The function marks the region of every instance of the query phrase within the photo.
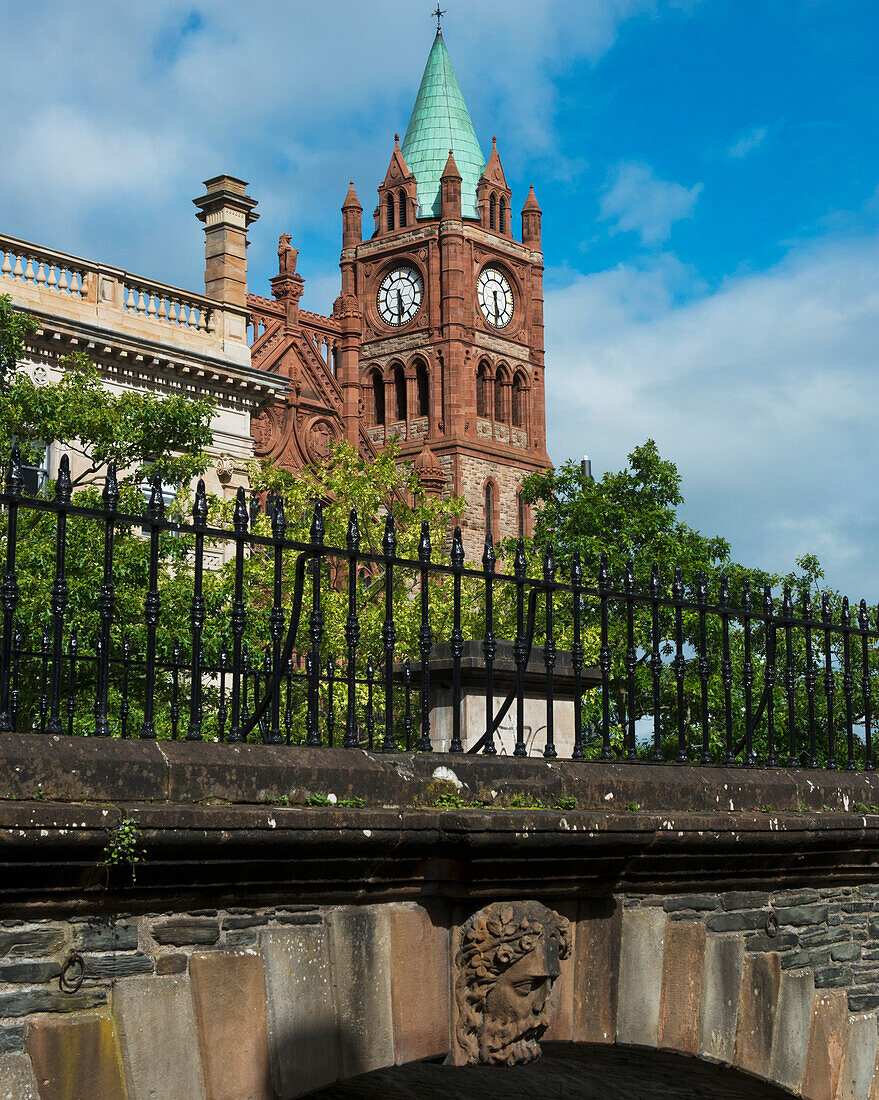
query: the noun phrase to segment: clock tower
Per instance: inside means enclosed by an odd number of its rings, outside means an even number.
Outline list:
[[[362,240],[361,207],[352,186],[343,206],[342,303],[356,304],[361,328],[356,380],[359,388],[358,417],[370,440],[378,446],[397,436],[402,456],[432,475],[445,492],[466,498],[465,530],[480,541],[489,526],[495,539],[529,533],[530,518],[517,497],[523,476],[549,465],[545,437],[543,303],[540,209],[531,189],[522,210],[522,240],[513,238],[511,198],[494,137],[487,160],[477,139],[441,30],[437,31],[402,145],[397,135],[387,172],[379,188],[372,235]]]
[[[367,456],[396,437],[403,460],[413,463],[427,492],[462,496],[468,505],[461,519],[469,557],[478,557],[486,529],[497,539],[530,533],[530,518],[518,495],[525,475],[548,466],[545,425],[541,210],[531,189],[521,210],[521,241],[513,237],[511,196],[494,137],[487,159],[474,131],[442,34],[438,28],[402,144],[396,135],[386,175],[380,185],[371,233],[364,240],[362,208],[352,182],[342,206],[341,292],[329,317],[299,310],[304,281],[296,270],[298,253],[285,233],[279,241],[279,273],[271,281],[272,299],[248,295],[253,328],[252,359],[257,368],[286,375],[291,382],[284,400],[253,421],[257,453],[293,470],[322,459],[332,441],[345,438]]]

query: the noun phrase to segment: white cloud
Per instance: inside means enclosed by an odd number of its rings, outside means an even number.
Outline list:
[[[621,467],[633,446],[652,436],[682,471],[689,522],[708,533],[730,537],[737,558],[776,571],[792,567],[796,554],[816,551],[825,563],[831,584],[879,597],[879,564],[871,550],[879,538],[879,480],[873,475],[878,459],[874,422],[879,396],[876,350],[879,345],[879,234],[840,240],[826,239],[793,248],[782,262],[764,273],[733,278],[707,291],[688,270],[667,255],[582,278],[562,289],[548,291],[546,308],[548,416],[551,454],[555,461],[588,451],[597,471]]]
[[[728,156],[733,159],[743,159],[759,147],[764,141],[768,133],[768,127],[763,126],[755,128],[743,134],[731,145],[727,151]]]
[[[659,179],[649,165],[638,162],[624,162],[617,165],[611,174],[601,199],[601,219],[613,222],[613,228],[618,231],[638,233],[644,245],[657,245],[667,240],[675,222],[691,216],[702,187],[701,183],[688,188],[678,183]]]
[[[307,228],[313,237],[338,237],[338,206],[353,174],[369,217],[374,188],[385,172],[394,132],[405,127],[433,35],[429,9],[380,0],[366,7],[360,0],[315,4],[302,0],[156,0],[147,6],[108,0],[49,1],[5,6],[0,44],[0,69],[4,77],[4,171],[0,177],[0,204],[5,232],[139,271],[178,285],[199,286],[203,265],[200,235],[189,201],[206,177],[226,171],[249,180],[263,216],[250,253],[251,271],[261,276],[271,270],[278,231]],[[508,0],[499,19],[495,4],[451,5],[445,20],[445,35],[483,144],[497,131],[508,175],[539,160],[569,172],[555,133],[556,76],[583,59],[593,63],[609,50],[626,20],[655,17],[692,5],[692,0],[584,0],[573,8],[560,0]]]

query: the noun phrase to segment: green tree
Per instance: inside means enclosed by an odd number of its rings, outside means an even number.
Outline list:
[[[808,554],[797,559],[797,572],[782,574],[747,567],[733,560],[728,542],[723,537],[707,537],[687,524],[678,513],[684,502],[680,476],[675,464],[661,457],[652,439],[630,453],[626,468],[593,481],[574,460],[528,478],[523,485],[523,499],[535,508],[533,548],[540,553],[552,544],[563,575],[568,575],[575,552],[583,562],[584,584],[593,591],[583,602],[587,663],[597,666],[599,655],[599,601],[594,597],[604,554],[615,596],[609,600],[610,683],[612,740],[616,753],[625,751],[624,731],[630,719],[639,722],[639,755],[650,756],[653,748],[644,739],[653,729],[652,624],[649,601],[635,603],[633,616],[635,647],[634,692],[630,692],[626,660],[627,641],[626,602],[620,598],[630,561],[637,594],[648,596],[655,567],[659,595],[666,600],[674,596],[678,568],[686,601],[695,602],[701,573],[708,602],[715,607],[729,593],[729,649],[732,671],[731,708],[733,750],[741,757],[745,734],[744,661],[744,629],[739,615],[745,588],[749,584],[754,612],[762,610],[764,591],[769,590],[775,615],[782,611],[784,588],[788,588],[795,617],[802,612],[804,598],[811,599],[813,617],[817,617],[825,593],[835,622],[840,618],[842,596],[822,589],[823,572],[817,558]],[[688,758],[699,759],[702,745],[701,688],[698,672],[700,617],[693,609],[682,612],[684,671],[684,731]],[[723,651],[722,617],[710,612],[706,618],[706,654],[709,662],[708,723],[710,758],[718,762],[726,756],[725,692],[721,674]],[[662,750],[666,760],[677,755],[677,692],[672,663],[676,654],[674,611],[664,607],[659,614],[660,655],[663,659],[659,721]],[[754,677],[752,717],[761,717],[753,734],[757,759],[767,759],[765,702],[761,710],[767,651],[764,625],[753,620],[750,628]],[[791,631],[791,660],[797,684],[794,701],[794,718],[800,763],[807,763],[808,705],[803,683],[807,663],[803,630]],[[787,757],[786,701],[781,687],[787,656],[784,631],[780,628],[776,650],[777,684],[774,694],[778,757]],[[591,692],[586,702],[592,756],[600,751],[601,703],[599,692]],[[827,760],[828,736],[819,681],[816,690],[818,759]],[[838,742],[845,734],[841,679],[837,676],[834,730]],[[834,667],[841,665],[841,638],[836,636],[831,647]],[[818,632],[813,639],[813,668],[823,659]],[[855,725],[863,718],[863,696],[855,699]],[[875,678],[875,645],[869,646]]]

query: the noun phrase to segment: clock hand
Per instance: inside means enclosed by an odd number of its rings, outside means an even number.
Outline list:
[[[402,297],[401,293],[398,288],[397,292],[397,301],[398,317],[398,321],[402,321],[403,307]]]
[[[496,321],[500,320],[499,319],[498,296],[497,291],[493,291],[494,306],[495,316]]]

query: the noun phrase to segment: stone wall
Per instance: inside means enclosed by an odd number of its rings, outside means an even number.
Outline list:
[[[449,1045],[451,964],[459,926],[481,904],[461,901],[427,907],[408,902],[339,906],[299,905],[0,922],[0,1098],[53,1100],[163,1097],[167,1100],[291,1098],[377,1069],[445,1055]],[[863,885],[813,889],[648,895],[635,893],[546,900],[573,923],[573,950],[552,993],[553,1019],[545,1041],[635,1046],[671,1051],[730,1066],[808,1098],[871,1100],[878,1096],[876,966],[879,887]],[[81,951],[86,973],[78,992],[61,993],[57,978],[71,950]]]

